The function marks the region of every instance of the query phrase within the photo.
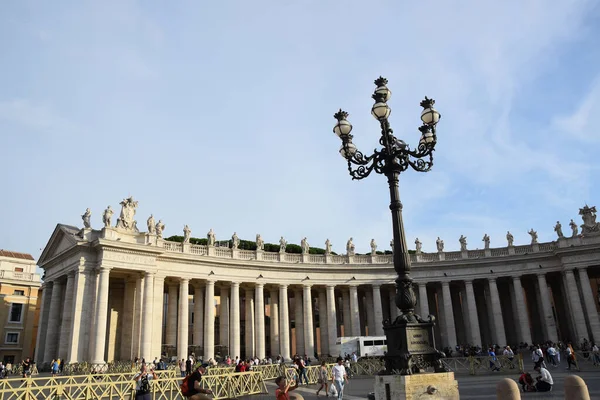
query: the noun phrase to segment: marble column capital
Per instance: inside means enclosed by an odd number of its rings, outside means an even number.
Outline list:
[[[450,281],[441,281],[442,286],[445,287],[449,287]]]
[[[489,283],[496,283],[497,279],[496,277],[489,277],[491,278],[487,278]]]
[[[260,282],[256,282],[255,284],[255,288],[259,289],[260,288],[264,288],[265,284],[266,283]]]
[[[179,277],[179,282],[182,283],[188,283],[189,285],[190,279],[191,278],[184,277],[180,278]]]
[[[465,287],[466,286],[473,286],[474,283],[473,280],[464,280]]]
[[[147,277],[152,276],[156,276],[156,271],[148,270],[144,272],[144,276]]]
[[[303,283],[303,289],[308,289],[312,288],[313,285],[309,283]]]
[[[336,287],[336,285],[334,284],[327,284],[326,287],[327,289],[331,288],[335,289]]]

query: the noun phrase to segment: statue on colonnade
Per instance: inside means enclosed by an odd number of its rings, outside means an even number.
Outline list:
[[[375,239],[371,239],[370,245],[371,249],[371,255],[375,255],[376,253],[377,247],[377,243],[376,245]]]
[[[215,234],[212,228],[211,228],[207,234],[207,245],[210,246],[214,246],[215,244]]]
[[[514,236],[509,232],[511,231],[507,231],[506,240],[507,238],[508,243],[508,247],[512,247],[514,242]]]
[[[91,228],[91,220],[90,222],[91,216],[91,212],[90,208],[87,208],[84,214],[81,216],[83,221],[84,227],[84,228],[88,229]]]
[[[325,246],[325,253],[326,255],[330,255],[331,254],[331,250],[332,246],[330,240],[328,239],[326,239]]]
[[[163,220],[159,220],[155,227],[155,230],[158,238],[162,238],[162,234],[165,228],[165,224],[161,221]]]
[[[139,232],[137,225],[137,221],[134,220],[136,209],[138,205],[138,201],[134,201],[132,196],[128,198],[123,200],[120,204],[122,207],[119,218],[117,219],[117,223],[116,227],[118,228],[136,232]]]
[[[147,220],[147,226],[149,235],[150,234],[156,234],[156,223],[152,213]]]
[[[301,246],[302,254],[309,254],[310,247],[305,236],[301,241]]]
[[[257,250],[264,250],[264,241],[259,233],[258,235],[257,233],[256,238],[256,244]]]
[[[285,253],[287,244],[287,242],[282,235],[279,242],[280,244],[280,253]]]
[[[560,239],[564,238],[564,235],[562,231],[562,226],[558,220],[554,228],[554,230],[557,234],[558,238]]]
[[[347,255],[349,256],[353,256],[355,253],[355,246],[353,243],[353,238],[351,237],[347,242],[346,251],[347,249]]]
[[[416,249],[416,254],[421,254],[422,250],[422,244],[417,237],[415,241]],[[392,243],[393,245],[393,242]]]
[[[232,236],[232,248],[234,249],[238,249],[240,241],[238,236],[236,232],[234,232],[234,234]]]
[[[439,238],[441,237],[438,237],[436,241],[436,243],[437,251],[441,253],[442,252],[444,251],[444,241]]]
[[[572,218],[569,225],[572,230],[572,237],[576,237],[578,234],[578,227],[576,223],[575,223]]]
[[[490,239],[489,234],[488,236],[486,232],[482,240],[484,243],[484,247],[485,249],[489,249],[490,247]]]
[[[528,233],[531,237],[531,244],[537,244],[538,242],[538,236],[537,232],[533,230],[533,227]]]
[[[461,247],[461,251],[467,251],[467,238],[463,235],[461,235],[460,239],[459,237],[459,242]]]
[[[584,223],[581,226],[582,230],[582,234],[600,234],[600,223],[596,223],[596,207],[594,206],[590,207],[586,205],[578,211],[582,218]]]
[[[191,230],[187,224],[183,227],[184,237],[183,243],[188,243],[190,242],[191,234]]]
[[[110,205],[105,209],[105,210],[103,214],[102,219],[105,228],[106,227],[110,227],[111,225],[111,220],[114,213]]]

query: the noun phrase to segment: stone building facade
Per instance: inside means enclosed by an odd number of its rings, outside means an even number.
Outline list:
[[[27,357],[32,357],[35,343],[36,307],[38,300],[38,291],[41,285],[40,275],[36,273],[36,263],[33,257],[29,254],[14,252],[0,249],[0,296],[3,300],[0,306],[0,319],[2,328],[0,332],[0,360],[5,364],[10,363],[14,365]]]
[[[134,219],[137,201],[124,199],[116,227],[111,224],[112,210],[105,210],[102,229],[92,229],[88,216],[83,229],[58,224],[38,262],[45,274],[36,359],[39,364],[60,356],[69,363],[85,361],[96,363],[140,357],[150,360],[172,350],[180,360],[193,351],[206,359],[214,358],[217,352],[240,357],[303,354],[331,354],[338,336],[383,335],[381,320],[397,317],[397,308],[393,305],[395,276],[391,256],[373,252],[367,255],[299,254],[264,252],[260,247],[254,251],[215,246],[211,228],[206,246],[189,243],[189,231],[183,244],[162,239],[163,222],[148,218],[148,232],[140,232]],[[584,216],[583,230],[565,238],[561,233],[555,242],[539,243],[532,233],[532,244],[492,248],[469,250],[446,252],[438,245],[438,253],[414,253],[412,274],[418,291],[417,313],[436,316],[438,323],[436,331],[438,347],[472,344],[476,345],[532,343],[546,340],[579,342],[584,338],[600,340],[598,285],[600,281],[600,230],[595,221],[595,208],[592,216]]]

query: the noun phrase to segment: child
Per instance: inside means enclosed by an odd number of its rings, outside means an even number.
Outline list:
[[[293,390],[297,388],[299,384],[295,383],[292,387],[292,381],[288,381],[284,376],[280,376],[274,381],[278,387],[276,390],[276,400],[290,400],[288,392]]]

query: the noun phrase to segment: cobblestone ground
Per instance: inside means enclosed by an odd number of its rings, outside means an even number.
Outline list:
[[[590,366],[587,370],[576,372],[567,371],[562,367],[548,369],[554,378],[554,386],[552,391],[548,393],[522,393],[522,399],[564,399],[564,380],[567,375],[574,373],[582,377],[588,386],[591,399],[600,399],[600,369],[594,369]],[[495,386],[502,379],[506,377],[518,380],[519,375],[499,374],[473,376],[467,375],[456,375],[459,384],[460,400],[495,400]],[[373,391],[374,377],[356,377],[351,379],[344,392],[344,400],[359,400],[367,399],[368,394]],[[328,399],[323,395],[317,397],[315,393],[319,385],[310,385],[298,387],[297,392],[301,394],[305,400]],[[241,397],[240,399],[251,400],[275,399],[274,393],[276,388],[274,382],[270,381],[266,384],[269,390],[269,395],[258,395]],[[532,371],[532,367],[527,365],[528,371]]]

